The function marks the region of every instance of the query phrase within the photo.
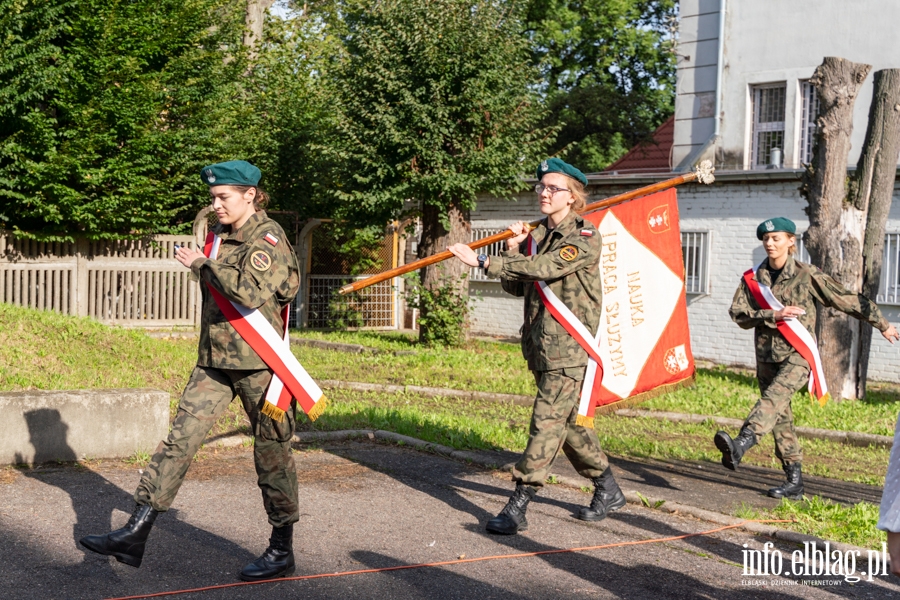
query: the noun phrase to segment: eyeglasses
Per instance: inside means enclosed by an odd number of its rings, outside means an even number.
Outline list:
[[[546,186],[539,183],[534,186],[534,190],[539,196],[545,189],[549,192],[551,196],[558,192],[570,192],[570,189],[561,188],[554,186]]]

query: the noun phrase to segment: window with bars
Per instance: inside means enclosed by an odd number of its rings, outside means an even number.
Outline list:
[[[473,228],[470,237],[470,241],[476,241],[504,231],[506,228],[491,229],[485,228]],[[478,253],[482,253],[489,256],[498,256],[505,247],[505,241],[493,243],[486,247],[477,250]],[[499,281],[499,279],[489,278],[484,269],[476,267],[472,267],[470,271],[469,281]]]
[[[802,105],[801,110],[800,153],[799,159],[801,164],[807,164],[811,162],[812,158],[813,147],[815,142],[816,120],[819,110],[819,101],[815,86],[808,81],[802,81],[801,86]]]
[[[884,247],[881,280],[879,288],[879,292],[875,299],[877,303],[893,305],[900,305],[900,233],[889,233],[885,235],[885,243]]]
[[[709,232],[705,231],[681,231],[681,241],[685,272],[686,294],[707,294],[709,287],[708,282]]]
[[[752,153],[751,168],[764,168],[769,164],[772,150],[776,148],[784,150],[786,85],[782,83],[777,85],[754,86],[751,89],[752,117],[753,121],[752,138]]]

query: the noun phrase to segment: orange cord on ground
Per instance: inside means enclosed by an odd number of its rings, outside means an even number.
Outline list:
[[[133,600],[199,592],[243,586],[290,581],[297,581],[353,575],[430,567],[436,567],[492,560],[512,559],[544,555],[588,551],[643,544],[669,542],[697,536],[707,535],[730,529],[741,527],[747,523],[777,523],[792,522],[789,520],[747,520],[739,523],[701,532],[664,538],[614,543],[595,546],[550,550],[513,554],[490,556],[408,565],[350,571],[334,573],[328,573],[290,577],[250,582],[239,582],[189,589],[106,599],[110,600]]]

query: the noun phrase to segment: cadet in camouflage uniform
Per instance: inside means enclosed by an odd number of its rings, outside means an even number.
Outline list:
[[[530,233],[537,245],[537,254],[529,257],[525,246],[529,227],[521,221],[509,227],[517,235],[507,241],[507,249],[498,257],[476,256],[474,251],[462,243],[448,248],[467,265],[484,267],[489,277],[500,277],[504,291],[524,298],[525,317],[521,335],[522,351],[538,387],[531,420],[529,440],[524,454],[513,470],[516,489],[505,508],[487,524],[488,532],[514,534],[527,528],[526,507],[546,480],[553,461],[561,448],[579,473],[593,481],[595,490],[590,506],[580,510],[577,518],[590,521],[601,521],[608,513],[625,505],[625,499],[614,478],[595,432],[577,424],[576,420],[582,384],[589,355],[546,309],[533,282],[545,281],[553,292],[591,332],[595,332],[600,319],[602,292],[599,265],[602,238],[594,225],[574,212],[584,207],[586,178],[582,172],[559,159],[552,158],[542,162],[537,171],[540,182],[535,188],[541,199],[541,212],[548,216]]]
[[[768,495],[775,498],[799,499],[803,493],[801,450],[793,425],[791,398],[796,391],[806,386],[809,378],[810,366],[777,329],[776,323],[784,319],[796,319],[814,336],[816,320],[816,303],[836,309],[874,326],[891,342],[900,337],[871,300],[848,290],[816,267],[794,260],[796,226],[788,219],[779,217],[760,224],[756,235],[762,242],[768,258],[756,272],[755,280],[771,288],[773,295],[786,307],[780,311],[760,308],[743,278],[736,292],[729,313],[733,320],[743,329],[754,329],[758,379],[761,396],[747,418],[738,436],[733,439],[725,432],[719,431],[713,440],[722,454],[722,464],[734,471],[747,450],[758,442],[760,437],[772,431],[775,439],[776,455],[781,461],[786,475],[785,483],[768,491]]]
[[[175,257],[201,281],[202,315],[197,364],[182,395],[171,431],[145,468],[134,497],[137,506],[126,527],[101,536],[87,536],[80,541],[87,548],[138,568],[141,564],[145,543],[157,514],[169,510],[197,450],[222,412],[237,395],[249,418],[254,438],[254,460],[265,509],[273,529],[269,547],[260,558],[243,568],[240,577],[247,581],[288,575],[293,569],[292,537],[293,525],[299,518],[297,477],[290,444],[294,429],[296,404],[278,421],[259,411],[273,374],[256,352],[237,334],[210,293],[208,284],[234,303],[259,310],[276,331],[283,331],[282,308],[291,302],[299,290],[299,269],[296,257],[281,227],[262,210],[268,198],[257,186],[261,172],[246,161],[230,161],[203,168],[201,177],[209,186],[219,223],[213,230],[222,240],[216,261],[195,250],[179,247]]]

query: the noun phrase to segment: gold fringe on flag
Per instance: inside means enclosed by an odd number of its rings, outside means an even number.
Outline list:
[[[579,414],[576,418],[576,425],[584,427],[590,429],[594,429],[594,418]]]
[[[326,407],[327,401],[326,397],[323,395],[314,405],[311,409],[307,415],[310,421],[314,421],[320,416],[324,413]]]
[[[692,373],[690,376],[682,380],[663,385],[648,391],[608,404],[601,406],[595,407],[595,416],[604,414],[608,414],[625,407],[632,406],[660,395],[671,392],[684,387],[692,387],[695,383],[696,373]],[[578,419],[582,418],[579,414]]]
[[[828,392],[820,398],[817,398],[814,393],[810,392],[809,394],[811,399],[814,403],[818,403],[819,407],[824,407],[831,398],[830,392]]]
[[[283,422],[285,418],[285,412],[270,402],[264,400],[261,410],[262,414],[267,416],[276,421]]]

